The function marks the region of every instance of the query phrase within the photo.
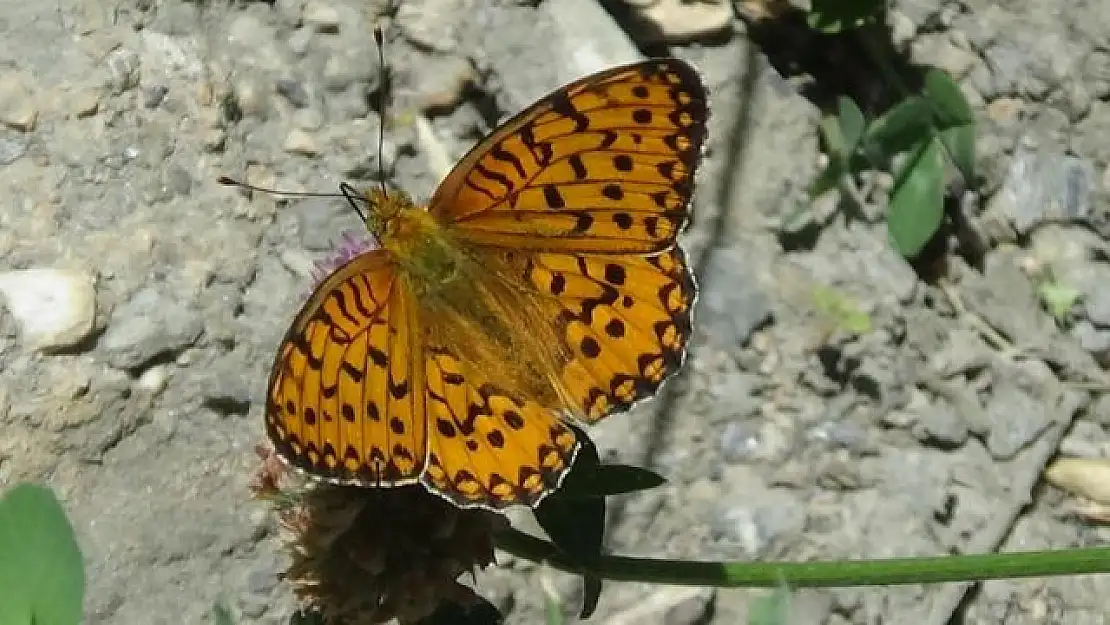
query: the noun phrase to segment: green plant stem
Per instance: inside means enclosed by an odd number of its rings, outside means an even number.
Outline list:
[[[496,546],[518,557],[547,564],[553,568],[576,574],[589,573],[606,580],[709,587],[753,587],[770,588],[785,585],[794,588],[894,585],[1104,573],[1110,573],[1110,548],[1089,548],[998,554],[810,562],[707,562],[616,556],[602,556],[589,567],[574,562],[550,543],[514,529],[498,534]]]

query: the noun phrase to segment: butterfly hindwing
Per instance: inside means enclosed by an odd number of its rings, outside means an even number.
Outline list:
[[[636,402],[655,393],[661,383],[681,366],[692,330],[691,317],[696,288],[681,248],[677,247],[653,256],[538,253],[530,257],[525,270],[527,279],[538,292],[557,306],[554,320],[563,341],[563,352],[570,355],[560,373],[562,383],[574,401],[574,413],[589,423],[627,409]]]
[[[424,481],[429,488],[459,505],[501,508],[510,504],[534,504],[556,487],[571,464],[577,447],[575,435],[554,413],[528,398],[520,397],[490,381],[480,372],[446,348],[430,345],[426,350],[426,401],[429,423],[429,459]]]

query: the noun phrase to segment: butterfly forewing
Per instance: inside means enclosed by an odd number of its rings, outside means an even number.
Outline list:
[[[503,248],[593,253],[653,253],[669,248],[687,220],[694,177],[706,131],[707,98],[699,76],[688,64],[676,59],[657,59],[604,71],[550,94],[502,126],[464,157],[435,193],[429,208],[444,223],[455,224],[460,236],[476,244]]]

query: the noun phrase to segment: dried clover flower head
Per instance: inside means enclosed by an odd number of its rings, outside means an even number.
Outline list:
[[[335,245],[335,249],[326,257],[315,262],[312,274],[314,284],[318,284],[338,268],[358,255],[377,248],[378,246],[364,235],[357,235],[345,230],[340,236],[340,241]]]
[[[256,496],[275,501],[284,539],[292,553],[292,563],[284,577],[291,582],[304,610],[318,612],[326,623],[361,625],[385,623],[395,618],[403,625],[415,622],[431,614],[445,600],[465,605],[477,601],[474,591],[458,582],[459,576],[494,563],[493,532],[508,525],[504,517],[486,510],[460,509],[418,485],[393,488],[363,488],[338,486],[316,482],[302,482],[293,488],[279,489],[280,482],[289,476],[271,450],[261,448],[262,464],[250,485]]]

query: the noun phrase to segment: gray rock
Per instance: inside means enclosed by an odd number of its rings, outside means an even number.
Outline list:
[[[1110,394],[1101,394],[1093,402],[1087,410],[1087,418],[1091,419],[1104,428],[1110,428]]]
[[[990,431],[985,442],[990,453],[997,460],[1010,460],[1021,450],[1035,441],[1050,423],[1051,419],[1050,408],[1020,389],[1006,382],[994,386],[994,391],[985,408],[985,412],[990,424]]]
[[[310,102],[308,93],[300,81],[289,79],[281,79],[276,82],[275,87],[277,93],[284,97],[292,106],[298,109],[302,109],[307,108]]]
[[[1102,50],[1094,50],[1086,58],[1081,69],[1084,80],[1092,88],[1092,96],[1100,99],[1110,95],[1110,52]]]
[[[1060,455],[1084,458],[1096,458],[1101,456],[1101,448],[1107,443],[1107,436],[1099,424],[1088,420],[1078,419],[1072,424],[1071,428],[1060,443]]]
[[[1040,224],[1053,221],[1085,223],[1091,221],[1093,210],[1092,196],[1095,185],[1094,170],[1090,160],[1052,153],[1038,153],[1020,149],[1014,157],[1002,186],[992,199],[987,209],[987,215],[1004,217],[1019,234],[1025,234]]]
[[[941,401],[933,404],[925,411],[921,412],[920,417],[912,430],[913,434],[920,442],[945,449],[952,449],[963,445],[969,437],[967,420],[957,413],[949,403]]]
[[[108,361],[113,367],[130,370],[139,369],[154,359],[175,354],[192,345],[204,330],[200,313],[152,287],[146,287],[135,293],[129,301],[115,310],[109,326],[100,343]]]
[[[710,418],[715,422],[745,418],[757,412],[763,400],[757,395],[764,381],[759,376],[735,370],[727,373],[715,381],[709,391],[712,398],[712,404],[710,410]]]
[[[1078,290],[1082,298],[1082,305],[1086,318],[1098,327],[1105,327],[1110,326],[1110,289],[1106,289],[1110,282],[1110,265],[1102,263],[1088,261],[1084,263],[1076,263],[1068,269],[1066,278],[1060,280],[1064,285]]]
[[[137,86],[140,81],[140,57],[135,51],[124,48],[119,48],[110,53],[106,61],[110,74],[109,87],[114,95],[118,95]]]
[[[169,91],[169,87],[161,84],[156,84],[142,89],[143,99],[143,106],[148,109],[152,109],[156,108],[162,103]]]
[[[1096,161],[1104,163],[1110,161],[1110,145],[1107,145],[1107,138],[1110,134],[1110,104],[1103,101],[1094,101],[1091,106],[1089,114],[1075,125],[1071,135],[1070,147],[1073,152]]]
[[[705,623],[707,616],[712,614],[712,604],[716,594],[715,589],[700,589],[696,594],[688,595],[681,600],[667,607],[662,616],[662,625],[694,625]]]
[[[703,278],[697,313],[702,334],[713,338],[714,343],[722,346],[739,345],[747,341],[749,335],[771,317],[772,311],[769,298],[755,282],[735,268],[745,266],[750,252],[736,248],[723,248],[713,252]]]
[[[0,130],[0,166],[8,165],[16,161],[25,154],[30,143],[24,134],[5,130]]]
[[[1078,342],[1082,349],[1098,358],[1102,358],[1110,354],[1110,329],[1103,329],[1097,327],[1089,321],[1080,319],[1071,329],[1070,333]]]
[[[1048,333],[1056,334],[1055,323],[1043,310],[1028,277],[1019,267],[1017,260],[1012,254],[996,253],[986,257],[982,275],[970,271],[965,278],[963,300],[968,309],[978,314],[1008,337],[1020,338],[1024,344],[1036,344]]]
[[[714,516],[714,531],[722,542],[739,547],[745,555],[754,558],[766,553],[779,537],[795,536],[803,531],[806,521],[806,509],[792,493],[782,489],[767,489],[761,485],[753,486],[754,490],[745,490],[742,499],[724,497]]]
[[[219,357],[215,362],[204,368],[197,386],[207,407],[221,414],[246,414],[251,406],[252,396],[252,386],[258,373],[249,363],[245,347]]]
[[[741,463],[750,461],[759,456],[756,450],[760,445],[761,433],[757,423],[750,421],[738,421],[727,423],[721,435],[721,449],[723,458],[726,462],[735,463]]]

